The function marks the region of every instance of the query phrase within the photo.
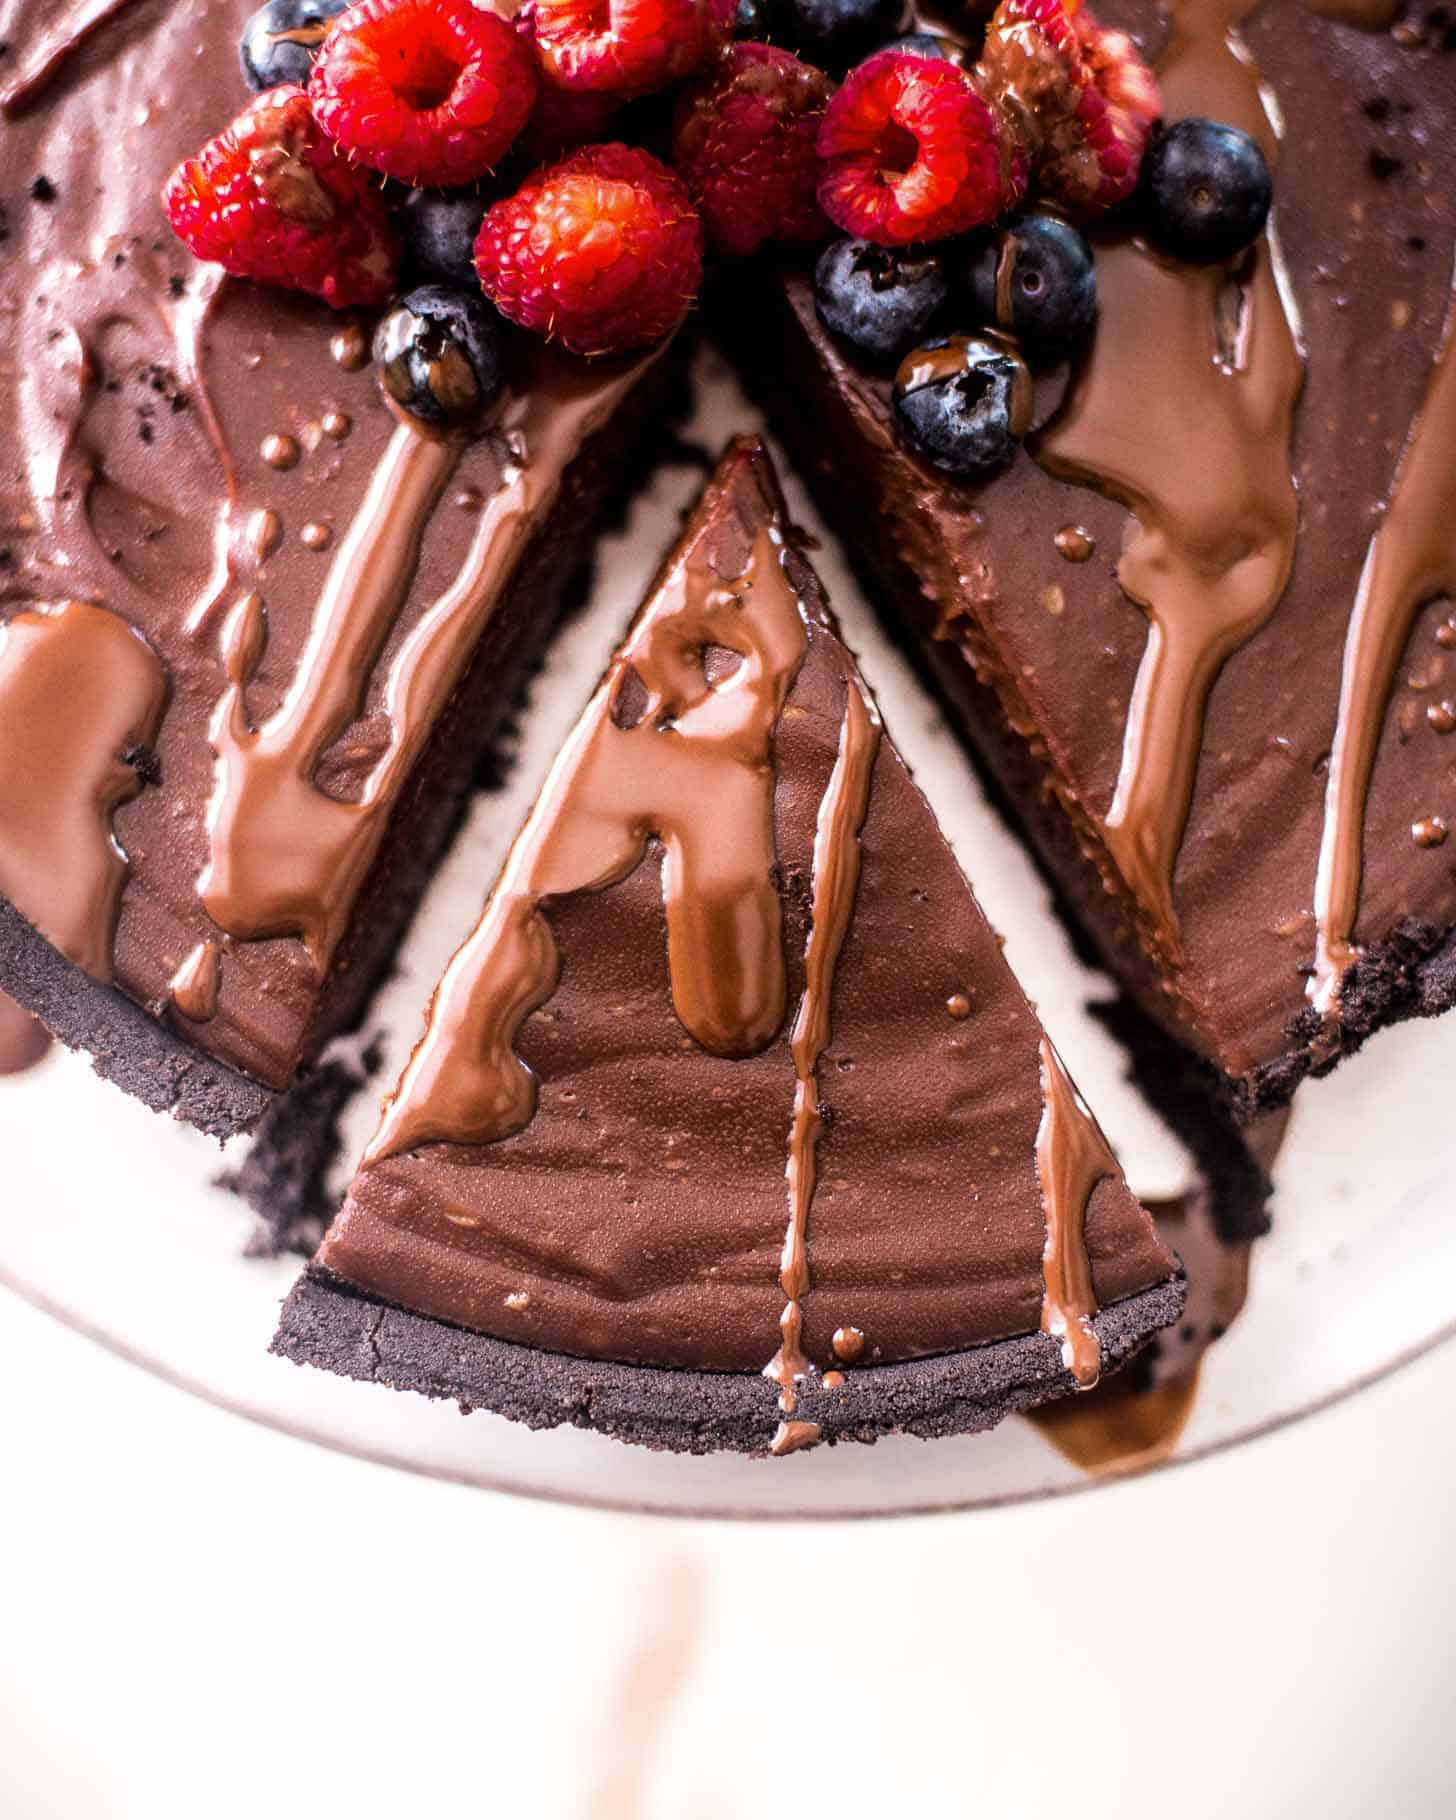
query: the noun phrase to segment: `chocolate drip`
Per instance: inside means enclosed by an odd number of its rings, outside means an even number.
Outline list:
[[[329,747],[364,708],[371,675],[412,582],[426,525],[459,458],[460,442],[435,440],[402,422],[338,551],[292,683],[277,711],[256,729],[249,721],[245,690],[260,652],[255,614],[234,613],[222,637],[229,682],[214,715],[211,737],[218,764],[208,816],[209,858],[198,885],[204,904],[218,926],[239,939],[299,935],[320,974],[326,969],[380,840],[389,810],[462,673],[489,617],[500,579],[510,569],[579,447],[604,423],[641,371],[640,364],[545,386],[532,384],[510,400],[497,430],[504,460],[501,484],[485,506],[463,567],[402,643],[384,680],[382,705],[391,725],[391,740],[356,801],[344,801],[321,790],[315,774]]]
[[[47,1053],[50,1045],[49,1034],[38,1020],[6,994],[0,992],[0,1077],[17,1075],[37,1065]]]
[[[1426,399],[1402,454],[1386,516],[1368,548],[1347,633],[1336,731],[1328,768],[1323,832],[1315,889],[1316,944],[1314,972],[1307,987],[1313,1004],[1329,1019],[1337,1011],[1341,981],[1358,954],[1354,934],[1362,881],[1362,836],[1371,777],[1397,668],[1419,610],[1442,594],[1456,594],[1456,291],[1455,287]]]
[[[780,1386],[780,1407],[790,1416],[797,1404],[797,1384],[812,1368],[801,1345],[802,1301],[811,1284],[808,1260],[808,1225],[816,1186],[818,1141],[822,1127],[817,1070],[830,1036],[834,974],[854,912],[861,862],[860,833],[868,810],[873,771],[881,734],[878,716],[853,678],[847,685],[845,714],[835,766],[820,807],[814,848],[812,921],[805,953],[805,986],[790,1045],[797,1079],[786,1172],[790,1212],[780,1265],[780,1286],[787,1301],[781,1319],[782,1344],[764,1374]]]
[[[523,1128],[535,1114],[536,1082],[513,1048],[521,1025],[555,990],[560,958],[541,906],[552,897],[607,888],[636,870],[652,837],[664,843],[662,880],[674,1008],[685,1029],[708,1051],[729,1056],[752,1054],[770,1043],[782,1024],[786,989],[779,896],[773,881],[773,733],[807,645],[804,619],[773,532],[762,531],[744,574],[725,580],[700,562],[680,565],[617,656],[547,780],[473,934],[452,960],[431,1004],[424,1033],[386,1110],[367,1159],[373,1162],[431,1141],[488,1144]],[[715,687],[704,664],[711,646],[738,653],[741,663]]]
[[[207,1022],[215,1016],[218,1008],[221,973],[221,957],[218,943],[205,940],[196,947],[178,969],[171,982],[170,991],[171,1002],[177,1011],[191,1022]]]
[[[12,115],[42,94],[59,75],[68,61],[89,38],[132,5],[134,0],[76,0],[23,58],[19,71],[0,91],[0,114]]]
[[[1049,1038],[1042,1037],[1040,1059],[1044,1109],[1037,1140],[1036,1155],[1046,1223],[1046,1237],[1043,1258],[1044,1288],[1041,1329],[1061,1341],[1064,1364],[1081,1388],[1096,1384],[1100,1371],[1100,1346],[1091,1322],[1097,1308],[1086,1241],[1086,1217],[1093,1192],[1102,1178],[1118,1174],[1116,1160],[1094,1119],[1071,1082]]]
[[[1269,620],[1283,592],[1293,560],[1298,505],[1290,466],[1293,413],[1302,382],[1302,360],[1277,277],[1275,243],[1266,237],[1235,271],[1171,265],[1134,240],[1099,251],[1100,318],[1090,359],[1061,415],[1037,442],[1036,457],[1053,474],[1105,491],[1134,514],[1118,572],[1123,591],[1149,614],[1149,637],[1130,703],[1121,768],[1103,835],[1119,871],[1170,960],[1182,951],[1171,880],[1192,800],[1207,697],[1225,661]],[[1174,14],[1172,41],[1159,73],[1170,119],[1195,112],[1232,122],[1255,134],[1272,160],[1277,145],[1257,73],[1231,26],[1250,9],[1250,0],[1184,0]],[[1230,331],[1226,296],[1231,280],[1238,281],[1238,313]]]
[[[25,609],[0,628],[0,774],[6,786],[0,797],[0,891],[63,953],[96,979],[112,978],[114,931],[128,862],[112,831],[112,813],[141,790],[140,776],[120,755],[155,738],[167,691],[162,664],[141,636],[116,615],[86,602],[69,601],[55,607]]]

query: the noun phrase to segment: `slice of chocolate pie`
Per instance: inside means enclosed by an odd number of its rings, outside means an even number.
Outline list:
[[[1143,1010],[1196,1056],[1240,1119],[1282,1104],[1305,1074],[1351,1051],[1381,1024],[1456,1001],[1456,882],[1447,830],[1456,825],[1456,349],[1456,67],[1440,17],[1389,7],[1122,0],[1097,11],[1135,34],[1156,66],[1168,120],[1202,116],[1252,133],[1273,168],[1273,231],[1236,259],[1194,266],[1155,253],[1117,220],[1093,233],[1099,318],[1060,404],[1050,375],[1040,424],[1012,463],[981,483],[939,474],[897,431],[890,378],[836,340],[820,319],[808,275],[787,275],[772,307],[724,309],[723,330],[830,521],[842,530],[1039,847],[1067,905]]]
[[[788,530],[775,477],[761,443],[732,446],[669,563],[551,771],[476,928],[452,961],[343,1208],[285,1308],[275,1350],[290,1358],[544,1425],[571,1422],[665,1448],[789,1451],[814,1440],[970,1431],[1098,1377],[1178,1314],[1183,1281],[1037,1021],[835,629],[814,574]]]
[[[169,230],[159,195],[168,172],[224,126],[246,99],[234,49],[254,1],[63,7],[22,0],[7,8],[0,74],[0,318],[0,957],[0,985],[130,1091],[221,1136],[249,1126],[332,1034],[355,1019],[391,955],[521,672],[538,651],[589,551],[593,528],[661,401],[671,355],[585,365],[537,344],[522,348],[496,413],[479,433],[430,433],[389,407],[370,365],[370,322],[197,265]]]

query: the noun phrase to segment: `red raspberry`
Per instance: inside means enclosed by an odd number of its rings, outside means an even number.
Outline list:
[[[783,50],[758,42],[735,43],[711,74],[684,95],[677,109],[673,138],[674,162],[696,200],[712,243],[733,257],[752,255],[766,240],[815,240],[829,229],[817,198],[817,135],[835,85],[827,76]]]
[[[163,186],[162,201],[174,231],[199,259],[219,264],[230,274],[309,292],[337,308],[381,303],[394,291],[399,249],[382,199],[370,178],[348,163],[317,127],[303,89],[283,84],[261,94],[225,131],[176,168]]]
[[[610,122],[623,101],[619,95],[583,90],[566,90],[542,82],[534,110],[514,149],[531,166],[558,160],[568,152],[605,138]]]
[[[549,80],[562,88],[640,94],[659,89],[699,68],[730,40],[737,0],[532,0],[532,16],[538,51]]]
[[[1040,183],[1058,200],[1083,214],[1098,212],[1125,200],[1135,187],[1150,129],[1163,111],[1156,81],[1127,35],[1101,28],[1078,0],[1001,0],[988,28],[981,66],[992,92],[1004,100],[1009,115],[1022,121],[1033,148]]]
[[[309,93],[319,125],[352,157],[410,185],[448,187],[469,184],[489,172],[507,151],[532,111],[538,80],[529,45],[504,19],[465,0],[361,0],[338,18],[325,40],[310,77]]]
[[[678,325],[694,300],[701,277],[703,229],[686,189],[674,173],[647,152],[620,144],[587,147],[529,177],[516,194],[495,203],[485,215],[474,256],[482,285],[503,315],[581,355],[615,353],[656,341]]]
[[[852,71],[830,103],[817,140],[822,166],[818,195],[825,212],[843,231],[882,245],[901,245],[953,236],[991,220],[1019,199],[1025,185],[1025,159],[1000,116],[970,74],[951,62],[890,50],[875,55]]]

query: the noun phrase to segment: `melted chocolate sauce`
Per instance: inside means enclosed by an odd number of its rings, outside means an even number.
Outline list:
[[[553,768],[475,932],[451,963],[430,1007],[427,1027],[368,1152],[372,1161],[433,1141],[489,1143],[521,1129],[535,1112],[536,1082],[513,1051],[520,1024],[554,991],[560,962],[540,906],[550,897],[607,887],[635,870],[653,837],[665,845],[663,881],[674,1004],[685,1030],[709,1051],[728,1056],[752,1054],[772,1040],[783,1022],[786,992],[778,895],[774,883],[772,735],[806,647],[803,618],[775,541],[762,531],[745,574],[724,578],[705,567],[681,568],[617,658]],[[743,660],[720,688],[708,681],[703,654],[712,646],[736,652]]]
[[[1456,594],[1456,294],[1455,290],[1425,402],[1403,452],[1386,515],[1369,547],[1348,628],[1337,726],[1328,769],[1324,826],[1315,891],[1316,961],[1308,989],[1313,1004],[1330,1019],[1337,1010],[1340,983],[1358,955],[1355,932],[1361,892],[1363,838],[1370,784],[1397,670],[1419,610],[1438,597]],[[1416,845],[1435,846],[1441,843],[1416,833]]]
[[[1285,587],[1294,555],[1297,507],[1291,464],[1293,414],[1303,375],[1300,352],[1278,279],[1274,242],[1266,236],[1237,271],[1174,265],[1130,239],[1099,249],[1100,316],[1091,354],[1062,414],[1036,442],[1036,457],[1055,475],[1107,491],[1134,514],[1117,574],[1125,592],[1147,612],[1151,628],[1128,714],[1120,775],[1103,833],[1117,866],[1170,961],[1182,953],[1172,894],[1173,870],[1192,800],[1208,695],[1225,661],[1269,620]],[[1273,159],[1277,141],[1256,71],[1232,30],[1252,0],[1180,0],[1159,77],[1169,118],[1205,113],[1253,132]],[[1235,334],[1227,333],[1225,295],[1232,280],[1238,287]]]
[[[6,994],[0,992],[0,1077],[17,1075],[37,1065],[49,1051],[50,1037],[42,1024]]]
[[[0,627],[0,805],[0,891],[65,955],[98,980],[112,978],[112,942],[128,862],[112,830],[112,814],[143,787],[141,777],[121,754],[150,744],[160,721],[166,692],[162,666],[150,647],[119,616],[84,602],[69,601],[52,608],[25,609]]]
[[[1101,1179],[1118,1174],[1118,1165],[1104,1137],[1068,1076],[1053,1045],[1044,1036],[1041,1047],[1041,1075],[1045,1108],[1037,1142],[1037,1164],[1047,1224],[1043,1267],[1045,1288],[1041,1329],[1060,1341],[1064,1364],[1082,1389],[1096,1384],[1101,1370],[1100,1346],[1091,1321],[1097,1310],[1086,1236],[1086,1216],[1093,1192]]]

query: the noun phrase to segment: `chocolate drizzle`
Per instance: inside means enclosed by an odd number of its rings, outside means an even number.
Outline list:
[[[178,969],[171,982],[170,995],[172,1006],[190,1022],[207,1022],[215,1016],[218,1008],[221,973],[221,957],[218,943],[205,940],[196,947]]]
[[[459,459],[461,441],[434,439],[401,422],[333,562],[303,654],[281,706],[259,727],[250,722],[245,693],[262,651],[261,613],[249,604],[233,613],[222,634],[228,686],[218,704],[210,733],[217,764],[208,817],[209,857],[199,882],[199,894],[217,926],[238,938],[299,935],[319,973],[326,969],[346,926],[353,901],[378,847],[387,816],[488,622],[501,577],[509,572],[577,450],[606,420],[642,370],[638,364],[552,386],[531,385],[511,398],[496,430],[502,455],[502,482],[483,510],[463,568],[403,641],[384,679],[382,707],[391,724],[391,740],[354,802],[326,794],[317,781],[318,766],[333,743],[364,709],[369,680],[414,578],[424,529]]]
[[[1403,451],[1385,518],[1368,548],[1347,633],[1336,731],[1328,768],[1323,831],[1315,889],[1316,945],[1314,971],[1307,990],[1314,1005],[1329,1021],[1337,1013],[1341,981],[1359,953],[1354,937],[1362,880],[1362,838],[1370,782],[1397,668],[1419,610],[1444,594],[1456,594],[1456,292],[1454,288],[1425,403]]]
[[[1044,1109],[1035,1151],[1047,1227],[1043,1259],[1044,1295],[1040,1328],[1061,1342],[1063,1362],[1081,1388],[1096,1384],[1101,1369],[1100,1346],[1091,1321],[1097,1309],[1086,1239],[1086,1219],[1092,1193],[1103,1178],[1118,1174],[1117,1162],[1094,1119],[1071,1082],[1050,1039],[1042,1037],[1040,1059]]]
[[[853,678],[847,685],[845,714],[835,766],[820,807],[814,848],[812,921],[805,953],[805,986],[791,1040],[796,1083],[786,1171],[790,1214],[780,1263],[780,1286],[786,1300],[781,1319],[782,1344],[764,1374],[780,1386],[779,1407],[790,1417],[797,1406],[797,1384],[812,1369],[801,1347],[802,1301],[811,1285],[808,1257],[808,1230],[817,1177],[817,1148],[822,1126],[817,1070],[830,1036],[834,973],[854,912],[861,860],[859,836],[868,810],[873,771],[881,734],[878,716]],[[771,1450],[788,1451],[788,1433],[805,1425],[784,1422]],[[807,1444],[801,1436],[792,1445]]]
[[[87,603],[70,600],[54,607],[22,610],[0,628],[0,774],[6,786],[0,797],[0,891],[65,955],[98,980],[112,978],[114,930],[128,862],[112,831],[112,814],[141,789],[141,776],[120,755],[154,739],[166,696],[165,671],[149,645],[117,615]]]
[[[674,1007],[685,1030],[710,1052],[734,1057],[756,1053],[773,1040],[783,1021],[786,991],[779,896],[774,884],[773,733],[806,648],[805,623],[773,532],[760,531],[743,574],[722,578],[701,562],[680,565],[617,656],[547,780],[475,931],[454,957],[432,1001],[425,1029],[368,1152],[371,1162],[435,1141],[484,1145],[520,1131],[535,1114],[537,1083],[514,1049],[523,1019],[550,999],[559,975],[559,955],[542,907],[552,897],[606,888],[635,871],[653,837],[663,843],[662,883]],[[715,646],[743,660],[718,684],[710,680],[704,657]]]
[[[1130,703],[1120,774],[1103,829],[1107,847],[1161,947],[1176,962],[1182,950],[1171,880],[1192,800],[1207,697],[1225,661],[1267,622],[1283,593],[1293,559],[1298,508],[1290,464],[1293,414],[1304,371],[1294,328],[1280,288],[1273,238],[1264,239],[1235,271],[1170,265],[1135,240],[1107,246],[1099,252],[1100,317],[1090,361],[1035,452],[1048,472],[1108,492],[1134,514],[1118,572],[1123,590],[1149,614],[1149,637]],[[1251,0],[1182,0],[1159,75],[1170,117],[1199,112],[1243,126],[1274,156],[1275,135],[1256,71],[1232,28]],[[1228,313],[1230,281],[1237,284],[1236,311]]]
[[[42,94],[59,75],[66,64],[89,38],[133,4],[133,0],[76,0],[23,57],[20,69],[0,90],[0,114],[12,115]]]

